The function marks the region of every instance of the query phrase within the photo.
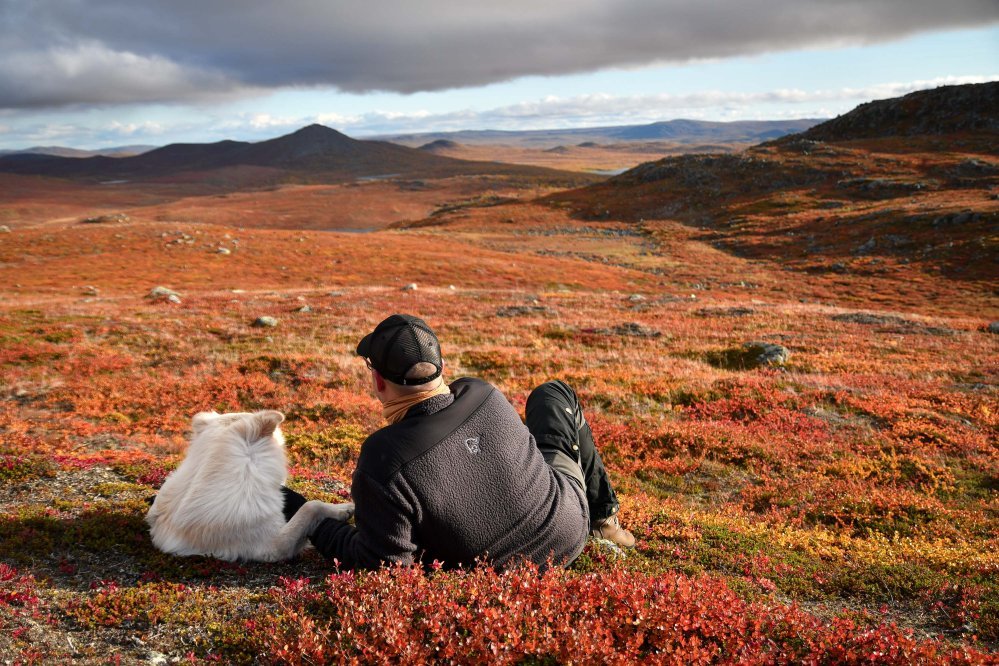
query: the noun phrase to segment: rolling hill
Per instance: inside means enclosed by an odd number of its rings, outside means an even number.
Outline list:
[[[199,174],[248,168],[266,171],[267,178],[281,182],[336,182],[359,178],[412,177],[441,177],[472,174],[515,175],[580,183],[587,177],[544,168],[460,160],[381,141],[360,141],[321,125],[314,124],[287,135],[256,143],[227,140],[208,144],[172,144],[136,156],[116,158],[101,156],[78,158],[25,154],[0,157],[0,172],[98,181],[117,180],[152,180],[176,177],[181,174]]]

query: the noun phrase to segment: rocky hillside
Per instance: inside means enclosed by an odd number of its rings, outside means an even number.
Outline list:
[[[984,132],[996,134],[996,145],[999,146],[999,81],[990,83],[939,87],[935,89],[914,92],[899,98],[872,101],[861,105],[848,113],[813,127],[799,134],[779,139],[780,143],[791,142],[801,138],[828,142],[901,136],[938,135],[962,132]]]
[[[797,136],[762,145],[736,155],[687,155],[648,162],[607,181],[581,190],[551,196],[549,202],[587,220],[629,219],[645,227],[654,220],[674,220],[700,229],[715,247],[743,257],[772,259],[806,271],[886,271],[892,265],[914,264],[955,278],[984,279],[995,274],[999,251],[995,230],[999,227],[999,161],[995,106],[999,84],[948,87],[864,105],[842,117]],[[918,129],[936,134],[897,136]]]

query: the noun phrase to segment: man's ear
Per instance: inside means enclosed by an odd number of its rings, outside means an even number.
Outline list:
[[[378,393],[383,393],[386,389],[386,383],[384,379],[381,375],[377,370],[373,370],[374,380],[375,378],[375,383]]]
[[[216,420],[220,416],[215,412],[199,412],[192,419],[192,429],[194,434],[197,435],[205,429],[209,425]]]
[[[259,432],[262,437],[271,436],[277,428],[285,419],[283,413],[273,410],[265,410],[254,413],[258,424]]]

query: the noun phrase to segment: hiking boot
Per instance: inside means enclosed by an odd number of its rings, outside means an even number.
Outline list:
[[[591,533],[595,538],[608,540],[621,547],[630,548],[634,547],[636,542],[634,535],[629,531],[622,527],[616,514],[611,516],[591,523]]]

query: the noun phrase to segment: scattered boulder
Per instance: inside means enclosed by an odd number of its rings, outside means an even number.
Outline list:
[[[836,262],[831,264],[829,268],[830,271],[835,273],[844,274],[848,272],[848,267],[845,263],[841,262]]]
[[[986,330],[990,333],[995,334],[999,334],[999,321],[994,321],[989,323]]]
[[[410,283],[401,288],[402,291],[414,291],[418,289],[418,285],[415,283]]]
[[[914,334],[918,333],[943,336],[952,335],[956,332],[948,328],[931,326],[894,315],[884,315],[861,312],[851,312],[831,316],[833,321],[885,327],[891,332],[907,334]]]
[[[781,345],[762,342],[747,342],[742,346],[749,354],[755,354],[755,362],[760,366],[782,366],[786,364],[790,356],[789,350]]]
[[[6,225],[0,225],[0,233],[11,233],[11,229]]]
[[[609,328],[593,328],[583,329],[584,333],[603,335],[612,335],[628,337],[657,338],[662,336],[661,332],[647,327],[639,323],[633,322],[626,322]]]
[[[171,240],[167,243],[168,246],[173,245],[181,245],[183,244],[192,245],[196,242],[195,237],[181,231],[178,231],[173,233],[176,237]],[[164,235],[160,236],[164,238]]]
[[[97,287],[90,285],[86,285],[88,286],[83,287],[82,292],[84,295],[91,296],[96,296],[100,293]]]
[[[223,247],[219,247],[218,249],[217,247],[216,253],[220,255],[229,255],[231,254],[231,250],[227,248]]]
[[[977,159],[972,158],[964,160],[953,167],[950,171],[951,174],[960,177],[966,177],[989,176],[999,174],[999,166]]]
[[[253,327],[264,328],[275,328],[278,324],[278,320],[271,316],[258,316],[252,324]]]
[[[872,195],[886,197],[902,194],[922,191],[930,187],[930,182],[897,180],[882,178],[856,177],[839,181],[836,185],[841,188],[850,189]]]
[[[876,248],[877,244],[875,237],[871,237],[868,241],[857,247],[854,251],[854,255],[865,255],[870,253]]]
[[[784,145],[788,148],[794,151],[799,151],[803,154],[807,155],[811,153],[825,149],[826,145],[824,142],[802,138],[795,138],[793,139],[788,139]]]
[[[634,303],[642,302],[646,300],[645,296],[635,293],[637,294],[632,294],[628,297],[627,301]]]
[[[297,311],[295,312],[302,313],[307,313],[312,311],[312,308],[308,305],[303,305],[295,310]]]
[[[861,312],[845,313],[832,316],[833,321],[855,323],[869,325],[910,325],[915,323],[894,315],[879,315]]]
[[[511,317],[535,315],[557,315],[558,312],[546,306],[540,305],[513,305],[500,308],[496,313],[496,317]]]
[[[147,298],[159,301],[164,301],[177,304],[181,302],[179,293],[171,289],[161,286],[154,287],[147,295]]]
[[[697,315],[706,316],[729,317],[741,317],[755,314],[756,310],[746,307],[719,307],[715,308],[702,308],[696,311]]]
[[[959,226],[977,222],[982,219],[982,215],[971,210],[965,210],[958,212],[939,216],[933,219],[931,224],[935,228],[950,226]]]
[[[750,341],[738,347],[709,352],[704,359],[713,366],[730,370],[745,370],[763,367],[784,367],[791,356],[788,349],[781,345],[758,341]]]
[[[120,213],[113,214],[90,217],[81,220],[81,223],[88,224],[128,223],[130,219],[126,214]]]

